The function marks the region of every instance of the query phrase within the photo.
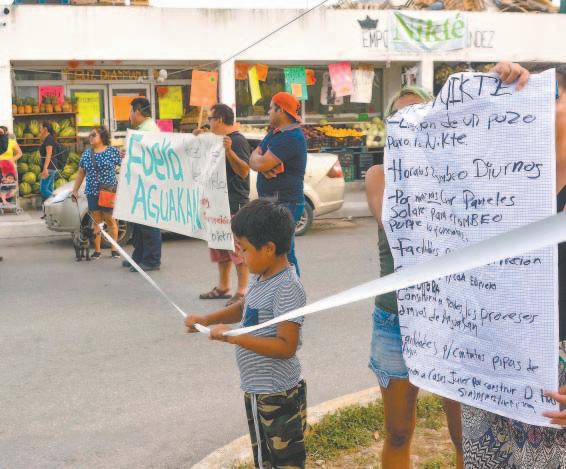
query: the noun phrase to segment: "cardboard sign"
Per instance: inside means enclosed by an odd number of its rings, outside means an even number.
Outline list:
[[[260,86],[259,84],[258,73],[256,66],[254,66],[248,70],[248,75],[251,98],[252,105],[254,105],[262,98]]]
[[[51,97],[54,96],[57,98],[57,103],[61,106],[64,102],[64,86],[39,86],[38,89],[39,104],[43,104],[43,98],[49,96]]]
[[[196,137],[191,134],[169,133],[150,133],[128,130],[126,141],[126,155],[122,164],[114,212],[114,216],[120,219],[155,227],[189,236],[206,240],[210,248],[234,250],[231,228],[231,218],[228,197],[225,156],[222,137],[208,133]]]
[[[351,66],[351,62],[340,62],[342,63],[329,64],[328,69],[329,67],[330,78],[336,97],[344,97],[352,94],[353,90],[353,79]]]
[[[159,119],[155,121],[158,127],[159,127],[162,132],[173,132],[174,128],[172,119]]]
[[[139,98],[143,98],[143,96],[113,96],[112,101],[114,116],[115,121],[128,121],[129,119],[131,108],[131,103],[134,99]]]
[[[101,99],[100,92],[94,91],[77,91],[73,94],[77,100],[78,113],[77,114],[77,126],[82,127],[95,127],[101,125],[101,108],[100,101]]]
[[[285,86],[285,91],[294,95],[298,100],[303,101],[308,100],[308,93],[306,81],[306,75],[305,66],[299,67],[292,67],[284,69]]]
[[[218,89],[218,72],[212,72],[193,70],[192,77],[190,99],[190,106],[201,106],[209,107],[217,103]]]
[[[181,119],[183,115],[183,93],[182,86],[166,86],[158,88],[159,117],[162,119]]]

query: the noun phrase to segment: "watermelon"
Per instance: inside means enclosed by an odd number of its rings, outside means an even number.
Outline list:
[[[71,127],[65,127],[60,130],[59,135],[61,137],[74,137],[76,133],[75,134],[75,130]]]
[[[32,192],[35,193],[39,193],[40,191],[40,184],[41,183],[37,182],[33,184],[32,188]]]
[[[33,184],[37,181],[37,177],[36,176],[32,171],[25,173],[22,179],[22,180],[24,183]]]
[[[41,163],[41,157],[38,150],[30,157],[32,158],[28,159],[28,163],[33,164],[40,165]]]
[[[32,191],[32,187],[29,183],[23,182],[19,184],[19,189],[20,195],[24,196],[30,194]]]
[[[34,137],[38,137],[40,133],[41,127],[40,123],[36,120],[32,120],[29,124],[28,126],[30,131],[34,136]]]
[[[17,165],[17,170],[20,175],[22,175],[30,171],[28,163],[20,162]]]
[[[60,129],[63,130],[65,128],[71,127],[71,121],[69,119],[65,119],[65,120],[60,121],[59,126],[60,124]]]
[[[68,165],[65,165],[63,169],[62,174],[63,177],[68,179],[73,174],[77,171],[77,170],[76,166],[67,164]]]
[[[78,172],[75,172],[74,175],[73,173],[69,179],[69,181],[73,181],[76,180],[77,176],[78,176]]]
[[[80,155],[75,152],[71,151],[68,156],[67,163],[73,163],[78,165],[80,161]]]
[[[40,165],[33,164],[29,166],[29,171],[33,172],[38,178],[42,170],[41,169]]]
[[[62,186],[68,182],[66,179],[62,178],[61,178],[56,181],[55,180],[54,188],[57,189]]]

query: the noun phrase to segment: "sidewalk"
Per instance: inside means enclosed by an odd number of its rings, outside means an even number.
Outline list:
[[[42,215],[42,211],[34,210],[29,210],[19,215],[5,212],[3,215],[0,215],[0,240],[5,239],[11,239],[37,237],[70,236],[69,233],[59,233],[48,230],[44,221],[40,218]]]
[[[19,216],[8,212],[0,216],[0,240],[7,239],[37,237],[70,236],[68,233],[60,233],[48,230],[43,220],[40,219],[42,212],[37,210],[28,210]],[[347,184],[344,199],[344,206],[339,210],[320,217],[320,219],[332,219],[355,218],[371,217],[367,204],[363,182],[352,182]]]

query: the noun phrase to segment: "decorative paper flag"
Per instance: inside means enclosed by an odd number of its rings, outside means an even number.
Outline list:
[[[38,86],[39,105],[43,103],[43,98],[49,96],[53,96],[57,97],[57,101],[60,106],[64,103],[64,86]]]
[[[96,91],[89,91],[87,92],[75,92],[74,96],[77,100],[78,111],[77,116],[77,125],[80,127],[93,127],[101,125],[101,119],[100,94]]]
[[[162,132],[173,132],[173,120],[171,119],[158,119],[156,122],[157,126],[159,127]]]
[[[262,97],[258,79],[258,74],[256,66],[252,66],[248,71],[249,84],[250,88],[251,96],[251,102],[254,106]]]
[[[372,99],[373,82],[375,73],[373,69],[363,68],[353,70],[353,91],[349,102],[356,103],[370,103]]]
[[[268,66],[264,64],[256,64],[255,67],[257,71],[258,80],[261,81],[265,81],[267,80],[268,70]]]
[[[159,108],[159,117],[162,119],[181,119],[183,115],[183,95],[181,86],[165,86],[157,88]]]
[[[321,89],[321,97],[320,101],[322,105],[327,106],[337,106],[343,104],[343,97],[337,97],[331,83],[330,76],[330,72],[324,72],[323,77]]]
[[[193,70],[192,74],[192,78],[190,98],[190,106],[211,106],[217,103],[218,89],[218,72],[213,72]]]
[[[353,90],[351,63],[349,62],[340,62],[342,63],[330,64],[328,65],[332,85],[337,97],[341,97],[351,95]]]
[[[285,85],[285,91],[294,95],[298,100],[304,101],[308,99],[308,93],[306,81],[306,76],[305,67],[303,66],[301,67],[292,67],[284,69]]]
[[[316,84],[316,79],[315,75],[314,70],[310,69],[306,69],[306,82],[307,86],[311,86]]]
[[[130,111],[131,107],[131,103],[133,99],[141,97],[143,98],[145,96],[134,96],[131,95],[127,96],[113,96],[112,99],[114,114],[114,119],[118,121],[125,121],[129,120]]]
[[[248,70],[252,67],[248,64],[242,63],[236,63],[235,66],[235,79],[238,80],[246,80],[248,76]]]

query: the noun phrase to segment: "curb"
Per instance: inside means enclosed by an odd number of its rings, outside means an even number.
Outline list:
[[[229,469],[238,463],[253,460],[249,436],[247,434],[216,450],[191,467],[191,469]],[[313,425],[317,423],[326,415],[332,413],[341,408],[349,406],[354,404],[365,405],[370,403],[381,397],[380,387],[374,387],[324,402],[316,406],[307,409],[307,418],[308,424]]]

